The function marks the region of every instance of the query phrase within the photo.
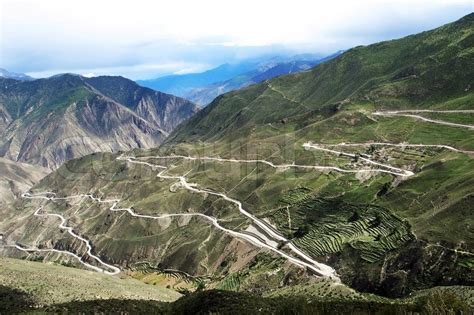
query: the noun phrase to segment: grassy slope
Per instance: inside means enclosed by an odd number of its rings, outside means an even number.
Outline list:
[[[353,314],[354,311],[367,313],[388,312],[392,314],[403,314],[408,311],[416,311],[425,314],[441,309],[445,311],[449,309],[467,312],[474,302],[472,289],[465,287],[441,288],[425,291],[407,299],[392,300],[371,295],[358,293],[342,285],[336,285],[330,281],[321,280],[310,285],[281,288],[263,296],[250,294],[215,290],[198,292],[180,298],[178,293],[156,285],[147,285],[130,278],[113,277],[56,265],[20,260],[0,258],[0,312],[16,313],[71,312],[104,312],[108,313],[125,312],[136,314],[204,314],[211,313],[234,314],[246,312],[289,314],[330,314],[336,311],[341,314]]]
[[[181,296],[177,292],[158,286],[150,286],[136,280],[129,278],[114,277],[77,269],[65,267],[60,265],[46,264],[36,262],[4,258],[0,258],[0,285],[9,288],[22,291],[32,296],[33,303],[37,305],[47,305],[71,302],[77,300],[85,301],[89,300],[106,299],[132,299],[162,301],[173,301]]]
[[[379,108],[394,108],[418,107],[429,108],[445,106],[458,108],[470,106],[473,97],[471,85],[474,74],[473,56],[474,33],[473,29],[474,13],[454,23],[446,25],[434,30],[396,40],[351,49],[335,59],[320,65],[307,72],[284,76],[271,80],[272,89],[265,83],[257,84],[246,89],[221,96],[187,123],[178,128],[167,142],[219,139],[224,136],[231,137],[234,130],[239,129],[239,135],[256,124],[275,122],[285,118],[301,117],[343,101],[355,103],[370,103]],[[284,94],[288,99],[283,99],[278,91]],[[459,98],[459,103],[451,104]]]

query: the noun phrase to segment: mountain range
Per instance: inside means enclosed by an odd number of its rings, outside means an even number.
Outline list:
[[[254,60],[248,60],[234,64],[224,64],[213,69],[200,73],[195,73],[179,75],[172,75],[150,80],[141,80],[137,81],[140,85],[163,91],[186,98],[201,106],[205,106],[218,96],[224,93],[235,90],[278,76],[307,70],[312,67],[338,55],[343,52],[341,51],[326,57],[313,54],[304,54],[287,57],[279,57],[261,58]]]

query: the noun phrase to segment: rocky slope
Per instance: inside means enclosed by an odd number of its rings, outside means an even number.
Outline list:
[[[169,132],[180,123],[194,114],[198,110],[194,104],[186,100],[138,86],[134,82],[121,77],[108,77],[86,78],[75,75],[65,74],[50,78],[24,82],[8,79],[0,79],[0,156],[13,160],[35,164],[52,169],[56,168],[67,160],[99,151],[110,152],[135,148],[147,148],[159,145]]]

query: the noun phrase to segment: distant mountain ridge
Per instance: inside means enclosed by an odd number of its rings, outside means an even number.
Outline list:
[[[224,93],[242,88],[280,75],[293,73],[307,70],[320,63],[335,57],[341,53],[341,51],[326,57],[313,54],[304,54],[287,57],[275,57],[263,59],[245,61],[237,64],[224,64],[210,70],[200,73],[196,73],[181,75],[172,75],[150,80],[141,80],[137,81],[140,85],[174,94],[190,100],[201,106],[205,106],[211,102],[214,98]]]
[[[18,80],[25,81],[33,80],[35,79],[23,73],[19,73],[9,72],[8,70],[1,68],[0,69],[0,78],[5,78]]]
[[[139,86],[133,81],[120,77],[105,76],[90,78],[69,74],[64,74],[45,79],[30,81],[20,81],[9,79],[0,79],[0,155],[11,160],[37,164],[53,169],[70,159],[99,151],[113,151],[152,147],[161,143],[165,136],[180,123],[194,114],[197,110],[197,106],[187,100]]]

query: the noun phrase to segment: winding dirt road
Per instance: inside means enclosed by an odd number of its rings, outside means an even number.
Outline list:
[[[106,267],[107,269],[100,268],[92,265],[84,261],[83,258],[74,253],[67,251],[63,250],[51,249],[41,249],[34,247],[28,247],[30,248],[23,247],[17,244],[15,245],[5,245],[5,247],[13,247],[19,250],[27,252],[54,252],[68,255],[73,257],[77,259],[83,265],[88,268],[96,271],[105,273],[110,275],[114,275],[120,273],[120,269],[112,265],[105,263],[101,258],[97,256],[92,253],[92,246],[90,242],[73,231],[73,228],[66,225],[67,220],[63,216],[59,214],[52,214],[43,212],[43,207],[39,207],[34,214],[36,216],[43,217],[47,217],[49,216],[59,218],[61,222],[58,227],[63,230],[66,230],[70,235],[79,240],[86,245],[88,255],[95,260],[101,265]],[[41,198],[42,200],[44,196],[35,196],[24,192],[23,197],[30,199]],[[48,198],[48,200],[53,200],[52,198]]]
[[[421,148],[437,148],[444,149],[459,153],[474,154],[474,151],[459,149],[453,147],[448,145],[428,145],[420,144],[400,143],[396,144],[392,143],[382,142],[366,142],[364,143],[348,143],[328,144],[324,144],[325,147],[347,147],[370,146],[386,146],[406,148],[406,147]]]
[[[274,252],[287,259],[293,263],[300,266],[307,267],[319,275],[336,279],[335,270],[331,267],[316,261],[304,253],[295,246],[287,239],[275,231],[262,221],[244,209],[241,202],[226,195],[225,194],[206,189],[197,188],[197,184],[187,182],[185,176],[175,176],[165,175],[167,168],[163,166],[157,166],[157,165],[142,161],[138,161],[135,157],[127,157],[121,156],[116,159],[125,160],[131,163],[142,164],[154,168],[162,168],[162,171],[157,174],[157,178],[178,180],[182,187],[192,192],[214,195],[222,198],[234,204],[238,207],[239,211],[257,225],[270,236],[279,241],[288,242],[287,247],[297,255],[304,259],[304,261],[291,256],[281,250],[261,241],[260,237],[250,235],[249,232],[243,233],[227,229],[219,225],[216,218],[205,216],[207,215],[199,214],[211,219],[214,226],[230,234],[240,238],[245,239],[260,247],[266,248]],[[176,156],[168,156],[167,159],[176,158]],[[163,158],[165,157],[154,157],[152,158]]]
[[[311,149],[318,150],[334,154],[341,156],[344,156],[352,158],[357,158],[369,164],[375,165],[383,169],[371,169],[371,171],[374,171],[388,173],[394,175],[405,177],[409,177],[414,175],[414,172],[406,170],[389,165],[374,161],[367,157],[360,155],[353,154],[331,149],[324,148],[324,145],[318,144],[314,144],[311,142],[307,142],[302,145],[307,149]]]
[[[272,237],[279,241],[286,242],[289,249],[303,259],[298,259],[271,245],[264,242],[260,237],[248,232],[239,232],[228,229],[219,224],[218,219],[201,213],[183,213],[156,215],[146,215],[138,214],[131,208],[119,208],[117,207],[120,200],[116,199],[103,200],[90,194],[84,194],[62,197],[56,197],[52,192],[47,192],[34,194],[28,193],[23,194],[23,197],[30,199],[41,199],[53,201],[80,198],[89,198],[100,203],[111,203],[109,210],[115,212],[124,211],[134,217],[149,219],[160,219],[172,217],[194,216],[202,218],[209,221],[217,228],[233,236],[247,241],[259,247],[267,249],[274,252],[280,256],[301,267],[306,267],[312,270],[318,275],[332,278],[338,280],[334,269],[324,264],[317,262],[297,248],[297,247],[262,221],[251,214],[244,209],[241,202],[224,194],[205,189],[196,188],[196,184],[187,182],[185,176],[176,176],[166,175],[167,168],[165,167],[138,160],[134,157],[119,156],[117,160],[124,160],[130,163],[146,165],[154,169],[163,169],[157,174],[157,178],[178,180],[182,187],[193,192],[205,194],[211,194],[222,198],[236,205],[241,213],[250,219],[263,230]],[[105,263],[91,252],[92,248],[90,242],[74,232],[72,228],[66,225],[66,220],[61,214],[51,214],[41,213],[42,207],[35,212],[35,216],[54,216],[61,219],[61,223],[58,228],[67,230],[69,234],[85,243],[88,249],[88,255],[97,261],[101,265],[113,270],[112,272],[101,268],[96,267],[84,262],[79,256],[73,253],[51,249],[43,249],[40,251],[51,251],[58,252],[70,255],[76,258],[85,266],[92,269],[109,274],[116,274],[120,272],[118,268]],[[17,245],[9,245],[24,251],[34,251],[38,248],[24,248]],[[175,156],[171,156],[170,158],[175,158]]]
[[[372,115],[379,116],[384,116],[389,117],[398,116],[414,118],[420,120],[427,122],[444,125],[456,127],[466,128],[474,130],[474,125],[469,125],[450,122],[446,121],[427,118],[416,114],[419,113],[466,113],[464,114],[474,113],[474,110],[402,110],[398,111],[377,111],[372,113]]]

